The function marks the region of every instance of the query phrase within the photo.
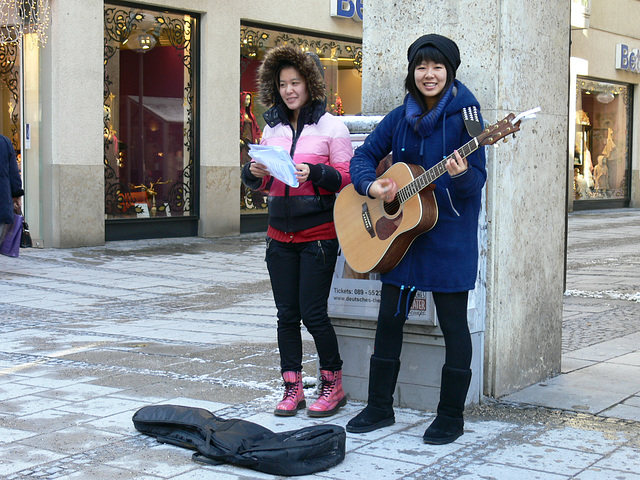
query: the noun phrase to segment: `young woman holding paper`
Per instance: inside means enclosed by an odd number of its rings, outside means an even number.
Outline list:
[[[350,183],[349,164],[353,151],[348,130],[342,121],[326,112],[326,99],[323,67],[317,55],[305,53],[295,46],[286,45],[274,48],[267,53],[258,72],[260,102],[269,108],[263,116],[267,124],[260,145],[281,146],[289,152],[295,164],[299,186],[294,188],[271,176],[265,166],[253,161],[244,166],[241,175],[243,183],[252,190],[268,190],[269,223],[266,244],[266,260],[278,314],[277,332],[281,371],[285,386],[284,397],[273,412],[280,416],[291,416],[306,406],[302,381],[302,347],[301,320],[313,338],[318,354],[321,373],[320,396],[307,410],[311,417],[333,416],[346,401],[341,378],[342,363],[334,330],[327,313],[327,302],[338,251],[338,243],[333,220],[333,208],[336,193]]]

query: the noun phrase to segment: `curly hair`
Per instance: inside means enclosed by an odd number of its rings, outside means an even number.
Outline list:
[[[257,99],[267,108],[282,101],[279,91],[279,77],[282,69],[288,67],[294,67],[306,81],[311,101],[324,101],[326,97],[326,90],[322,68],[318,58],[315,54],[308,54],[296,47],[289,45],[282,45],[268,51],[258,71],[259,94]]]

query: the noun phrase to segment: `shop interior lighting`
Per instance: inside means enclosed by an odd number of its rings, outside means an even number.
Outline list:
[[[610,103],[615,99],[615,95],[613,93],[609,92],[601,92],[596,95],[596,100],[602,104],[606,104]]]
[[[13,43],[19,43],[25,34],[32,34],[35,38],[34,45],[45,45],[47,41],[47,30],[50,23],[50,0],[0,0],[0,44]]]
[[[149,51],[155,47],[157,43],[157,38],[153,35],[145,31],[141,31],[140,33],[135,33],[122,42],[122,45],[125,46],[129,49],[135,51],[139,53],[143,53]]]

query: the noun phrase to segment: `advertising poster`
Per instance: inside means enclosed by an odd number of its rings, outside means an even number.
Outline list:
[[[362,274],[355,272],[350,268],[343,255],[339,255],[334,273],[328,304],[329,317],[377,320],[380,297],[380,291],[382,283],[379,279],[379,274]],[[408,321],[428,325],[436,325],[435,309],[431,294],[418,291],[409,314]]]

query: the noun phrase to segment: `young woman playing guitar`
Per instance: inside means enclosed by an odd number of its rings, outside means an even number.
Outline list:
[[[369,432],[394,423],[393,395],[400,366],[403,326],[417,290],[432,292],[446,347],[446,357],[442,372],[441,392],[436,418],[422,437],[426,444],[448,444],[463,434],[463,411],[471,377],[471,341],[467,320],[467,293],[475,287],[478,259],[477,231],[482,189],[486,179],[484,147],[479,148],[464,159],[456,150],[471,140],[464,123],[462,108],[475,107],[479,113],[478,101],[465,85],[455,78],[461,60],[458,47],[451,39],[433,33],[419,38],[408,49],[408,71],[405,82],[407,93],[403,104],[389,113],[356,151],[350,166],[351,179],[358,194],[393,202],[399,187],[392,178],[376,178],[376,165],[392,151],[394,163],[418,164],[428,170],[455,151],[445,164],[447,172],[435,180],[435,196],[438,206],[437,221],[431,230],[418,236],[395,267],[382,275],[382,293],[373,355],[370,360],[369,394],[367,407],[348,423],[347,431],[354,433]]]

